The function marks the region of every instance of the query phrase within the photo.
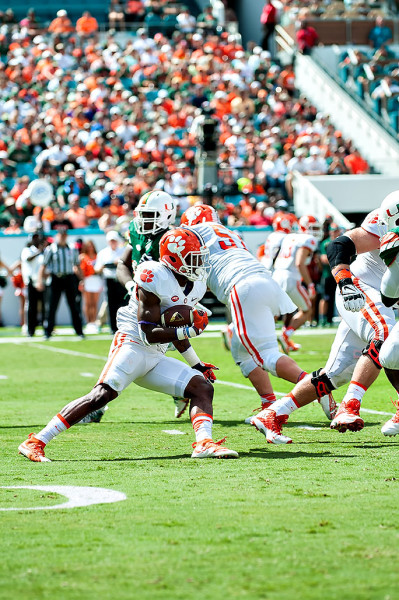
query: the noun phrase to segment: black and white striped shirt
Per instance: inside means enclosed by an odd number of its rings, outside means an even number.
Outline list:
[[[60,246],[55,243],[53,243],[45,249],[43,262],[48,272],[56,276],[62,276],[69,275],[74,273],[74,266],[79,266],[79,254],[77,249],[73,248],[68,245],[64,246]]]

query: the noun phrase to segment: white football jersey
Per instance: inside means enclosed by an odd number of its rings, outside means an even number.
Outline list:
[[[380,291],[381,280],[386,270],[385,264],[379,255],[379,249],[378,249],[358,255],[354,262],[351,264],[350,269],[353,275],[365,283]],[[380,240],[388,231],[387,225],[381,222],[379,218],[379,210],[377,209],[367,215],[361,226],[361,228],[375,236]]]
[[[273,271],[274,267],[274,262],[280,250],[283,240],[287,234],[285,232],[277,231],[273,231],[268,237],[264,245],[264,256],[262,257],[261,262],[265,267],[268,271]]]
[[[295,260],[297,253],[300,248],[305,248],[309,249],[311,253],[307,259],[305,264],[310,264],[313,252],[315,252],[318,246],[318,242],[314,236],[304,233],[296,233],[292,234],[287,234],[282,242],[280,250],[274,264],[274,270],[276,271],[280,270],[289,271],[294,279],[300,281],[302,278],[295,264]]]
[[[187,282],[186,288],[182,288],[171,270],[161,263],[153,261],[147,261],[138,265],[134,277],[136,286],[133,291],[128,305],[120,308],[117,313],[117,322],[118,330],[129,335],[134,341],[141,345],[145,345],[140,335],[137,316],[138,304],[138,288],[141,288],[157,296],[160,300],[160,305],[161,313],[170,307],[180,305],[195,306],[203,297],[207,289],[204,281]],[[165,352],[169,344],[163,344],[153,345],[160,352]]]
[[[206,222],[208,223],[195,225],[194,228],[202,237],[209,250],[210,255],[209,259],[211,267],[210,273],[207,280],[207,284],[209,288],[219,301],[225,304],[228,302],[230,292],[234,285],[245,276],[253,274],[261,274],[268,276],[266,270],[260,263],[247,249],[244,243],[238,234],[217,223]]]

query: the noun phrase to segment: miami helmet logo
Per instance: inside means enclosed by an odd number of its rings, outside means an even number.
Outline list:
[[[388,217],[392,217],[397,214],[399,213],[399,204],[397,204],[396,207],[397,210],[391,214],[391,212],[389,208],[386,210]]]

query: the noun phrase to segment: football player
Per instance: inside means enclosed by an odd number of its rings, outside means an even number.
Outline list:
[[[130,295],[134,288],[134,273],[140,263],[150,260],[159,261],[159,242],[165,232],[173,227],[176,217],[176,203],[174,198],[164,191],[154,190],[142,195],[135,210],[135,216],[129,226],[129,242],[117,266],[117,277],[119,281],[127,290]],[[174,397],[175,417],[180,418],[185,411],[189,403],[189,399]]]
[[[268,373],[296,383],[306,374],[291,358],[279,352],[274,316],[292,313],[296,308],[287,295],[270,276],[265,269],[247,249],[238,234],[221,225],[213,208],[205,205],[189,208],[182,216],[182,225],[190,225],[203,237],[210,254],[210,270],[207,281],[208,287],[219,300],[230,309],[234,325],[231,349],[234,360],[241,370],[244,376],[250,380],[260,397],[263,407],[269,406],[276,400]],[[327,398],[327,404],[321,404],[328,417],[334,409],[333,402]]]
[[[386,224],[389,231],[381,240],[380,256],[388,268],[381,280],[381,297],[385,306],[398,305],[399,297],[399,190],[388,195],[383,202],[380,209],[380,218]],[[390,382],[399,395],[399,323],[396,323],[382,347],[380,353],[380,361]],[[392,436],[399,434],[399,403],[396,402],[396,414],[382,426],[381,432],[385,435]]]
[[[274,263],[273,278],[288,295],[299,309],[284,325],[280,342],[286,352],[299,350],[300,345],[295,343],[290,339],[292,335],[302,324],[311,319],[312,300],[317,293],[309,271],[308,266],[322,236],[322,230],[320,224],[314,216],[302,216],[299,220],[299,232],[286,235],[282,241],[280,249]],[[306,284],[306,289],[302,283]]]
[[[138,265],[135,274],[135,288],[128,305],[119,309],[117,314],[118,330],[111,345],[108,360],[94,388],[86,395],[68,404],[37,434],[32,434],[19,447],[19,452],[32,461],[41,462],[50,460],[45,456],[44,448],[55,436],[74,425],[91,412],[101,408],[113,400],[129,385],[133,382],[142,387],[174,396],[187,397],[191,399],[190,414],[196,438],[192,458],[236,458],[239,454],[221,445],[223,440],[215,443],[212,438],[213,411],[212,407],[213,387],[210,382],[214,380],[213,365],[201,362],[188,340],[201,334],[208,322],[206,313],[194,310],[194,321],[192,326],[177,328],[160,326],[161,315],[167,308],[181,304],[193,306],[202,298],[206,290],[205,280],[209,266],[209,252],[201,236],[192,229],[178,228],[164,234],[160,241],[160,262],[150,261]],[[181,342],[179,348],[188,365],[165,355],[169,342]]]
[[[287,234],[290,234],[292,230],[292,220],[287,217],[289,216],[281,215],[275,217],[272,224],[273,228],[273,232],[268,236],[264,245],[264,251],[260,261],[271,274],[274,269],[274,264],[281,247],[281,245]]]
[[[367,216],[360,227],[350,231],[332,241],[327,248],[327,254],[332,272],[338,284],[336,296],[337,309],[342,319],[337,331],[326,366],[315,371],[300,382],[291,393],[276,402],[271,409],[263,411],[255,418],[261,420],[266,431],[266,439],[272,443],[291,443],[291,439],[281,434],[282,426],[293,411],[309,403],[322,393],[327,393],[350,381],[346,394],[330,427],[341,432],[362,430],[364,422],[359,413],[363,395],[376,379],[381,369],[380,352],[382,348],[386,367],[390,366],[383,344],[395,323],[394,309],[385,305],[381,297],[380,289],[386,266],[379,254],[380,245],[387,231],[387,225],[380,219],[380,212],[377,208]],[[355,255],[356,259],[350,263]]]

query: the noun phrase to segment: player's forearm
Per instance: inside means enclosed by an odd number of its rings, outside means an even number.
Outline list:
[[[117,265],[116,273],[117,279],[122,286],[126,287],[126,284],[133,281],[133,273],[121,260]]]
[[[399,265],[397,261],[393,262],[384,274],[381,283],[381,294],[382,300],[385,306],[392,306],[398,301],[399,297]]]
[[[302,278],[303,282],[307,285],[311,284],[312,282],[308,267],[305,264],[301,263],[297,265],[298,270]]]
[[[163,344],[177,341],[178,340],[176,328],[164,328],[159,325],[155,324],[139,322],[140,327],[142,332],[143,333],[148,344]]]

